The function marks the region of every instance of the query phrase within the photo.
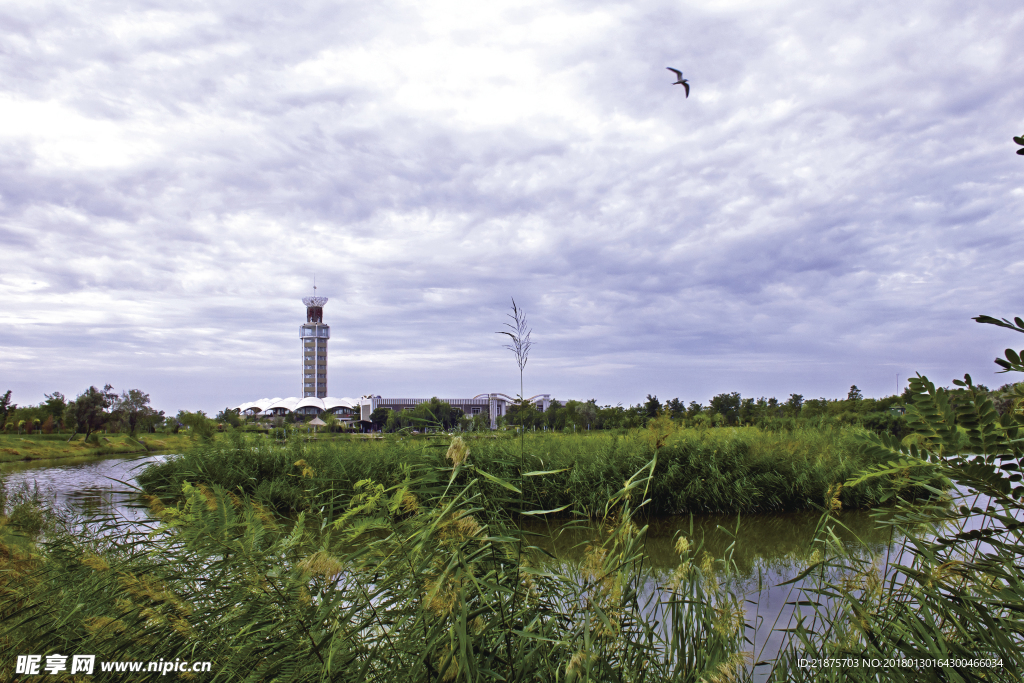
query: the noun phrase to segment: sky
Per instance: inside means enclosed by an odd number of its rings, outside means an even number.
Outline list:
[[[917,371],[943,386],[967,372],[992,388],[1010,380],[991,361],[1020,336],[970,319],[1022,315],[1024,164],[1011,137],[1024,134],[1024,9],[1019,2],[743,1],[356,2],[7,0],[0,7],[0,389],[25,406],[57,390],[72,398],[91,385],[146,391],[157,409],[215,411],[259,398],[301,395],[299,331],[314,278],[331,332],[328,388],[331,396],[469,397],[486,392],[519,393],[519,368],[499,335],[513,299],[526,315],[534,344],[523,375],[525,393],[628,405],[655,396],[707,403],[714,394],[843,398],[854,383],[869,397],[890,395]],[[692,89],[686,98],[668,66],[682,70]]]

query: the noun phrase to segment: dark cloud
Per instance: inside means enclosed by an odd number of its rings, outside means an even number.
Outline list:
[[[538,344],[527,374],[537,390],[616,403],[638,401],[647,393],[701,400],[715,393],[841,395],[854,382],[875,396],[894,390],[895,374],[923,370],[943,384],[966,370],[986,379],[1004,336],[969,321],[976,314],[1010,315],[1022,271],[1020,162],[1011,143],[1024,99],[1024,61],[1016,44],[1024,13],[1010,1],[971,7],[936,1],[912,6],[847,1],[812,7],[795,4],[566,3],[408,6],[400,3],[138,3],[16,4],[0,8],[0,110],[6,125],[0,136],[0,319],[0,372],[25,404],[56,388],[68,394],[105,381],[147,389],[162,408],[216,408],[256,397],[297,394],[297,328],[313,271],[330,302],[324,312],[334,331],[330,380],[332,394],[468,395],[511,387],[515,366],[496,336],[511,295],[527,308]],[[664,66],[682,68],[694,88],[685,100]]]

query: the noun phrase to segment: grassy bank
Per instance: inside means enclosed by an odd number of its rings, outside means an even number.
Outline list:
[[[184,451],[194,444],[186,434],[148,434],[133,438],[123,434],[110,434],[98,435],[97,439],[86,442],[80,435],[68,443],[68,435],[30,435],[26,436],[8,435],[0,435],[0,462],[9,462],[31,460],[51,460],[106,455],[139,453],[151,451],[162,452]]]
[[[512,436],[463,436],[473,465],[495,477],[515,482],[530,509],[565,508],[564,513],[591,517],[601,514],[606,503],[634,473],[656,458],[646,513],[657,515],[686,513],[791,511],[820,507],[837,492],[844,508],[876,507],[900,488],[900,478],[876,479],[859,486],[838,488],[843,482],[879,461],[861,451],[859,428],[804,429],[791,432],[767,432],[754,427],[710,429],[680,429],[668,424],[621,434],[528,434],[525,439],[525,470],[544,474],[520,477],[520,441]],[[147,492],[165,497],[177,496],[184,482],[203,483],[245,493],[281,511],[296,511],[335,505],[361,481],[371,479],[390,487],[402,480],[404,466],[422,462],[437,465],[451,438],[428,440],[393,437],[368,441],[352,439],[312,442],[296,439],[285,444],[237,436],[210,446],[198,446],[167,462],[149,467],[137,479]],[[484,479],[483,490],[492,494],[498,485]]]

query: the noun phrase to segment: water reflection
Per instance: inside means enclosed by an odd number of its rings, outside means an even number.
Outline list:
[[[735,515],[708,515],[697,517],[668,517],[649,520],[645,548],[648,560],[655,569],[670,569],[678,564],[679,558],[674,549],[675,540],[679,534],[689,537],[692,546],[703,542],[703,549],[719,559],[724,558],[728,549],[734,542],[733,559],[741,576],[749,577],[768,568],[785,568],[797,563],[805,564],[813,549],[814,534],[821,516],[818,512],[791,512],[739,517]],[[576,560],[581,558],[587,545],[601,540],[601,530],[598,524],[569,523],[533,524],[526,527],[532,534],[533,543],[561,559]],[[884,551],[892,541],[890,527],[880,524],[879,513],[858,510],[840,513],[838,519],[842,526],[835,529],[836,536],[847,549],[854,552],[875,553]]]
[[[142,457],[134,456],[115,457],[98,460],[94,458],[63,459],[58,461],[21,461],[0,464],[0,473],[9,494],[24,485],[30,487],[37,486],[50,502],[59,507],[70,507],[93,516],[114,516],[130,522],[141,522],[148,519],[147,511],[139,505],[137,493],[134,487],[136,474],[148,464],[162,461],[169,456],[165,454],[148,454]]]
[[[717,559],[724,559],[732,546],[732,557],[737,574],[731,588],[744,596],[748,623],[754,627],[747,632],[754,661],[772,659],[777,655],[787,636],[780,630],[789,627],[794,613],[793,601],[798,600],[803,582],[781,585],[795,577],[811,563],[811,555],[822,546],[813,543],[822,514],[815,512],[793,512],[751,516],[721,515],[662,518],[647,521],[648,530],[645,539],[645,555],[652,571],[644,592],[659,591],[681,560],[674,547],[679,535],[687,536],[694,548],[699,545]],[[884,558],[900,539],[893,537],[892,527],[882,523],[892,514],[858,510],[839,513],[833,532],[837,541],[853,556],[864,558]],[[545,550],[557,560],[536,552],[536,562],[581,561],[588,545],[602,542],[602,527],[595,523],[565,522],[529,525],[530,543]],[[766,680],[768,667],[756,667],[753,672],[755,681]]]

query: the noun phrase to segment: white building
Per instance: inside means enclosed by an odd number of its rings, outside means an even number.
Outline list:
[[[382,407],[391,410],[407,410],[431,399],[415,398],[384,398],[378,395],[364,395],[360,399],[328,397],[328,342],[330,338],[330,327],[323,323],[323,306],[329,300],[325,297],[314,296],[301,299],[306,307],[306,323],[300,326],[301,360],[301,398],[265,398],[241,404],[235,408],[247,416],[271,417],[293,415],[321,416],[326,413],[335,414],[340,421],[371,422],[370,417],[375,410]],[[516,399],[501,393],[486,393],[467,399],[442,399],[454,407],[460,408],[468,418],[482,414],[488,416],[491,428],[497,428],[497,419],[507,414],[507,407]],[[541,394],[527,399],[543,412],[550,406],[550,394]]]

